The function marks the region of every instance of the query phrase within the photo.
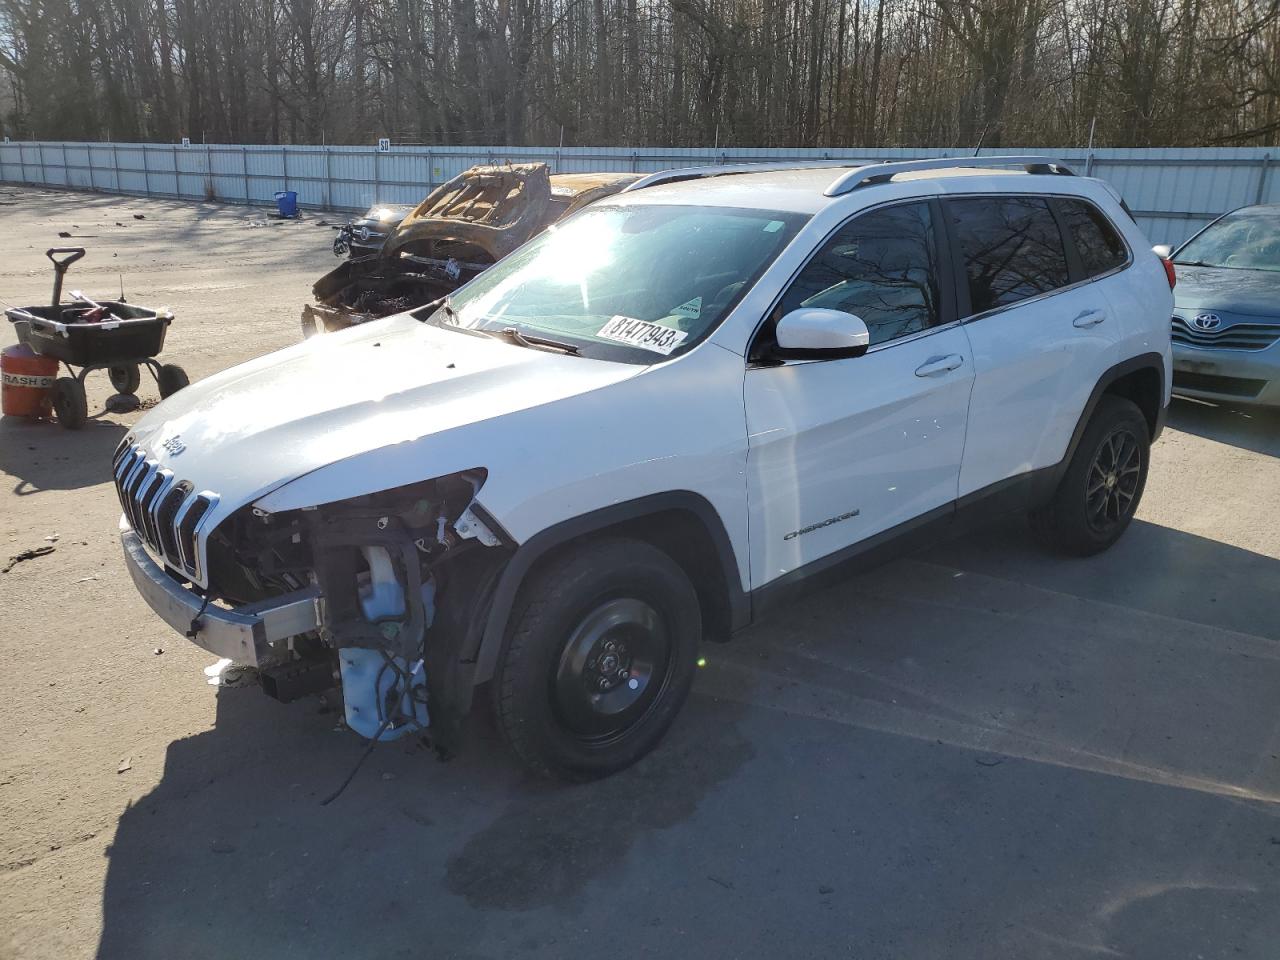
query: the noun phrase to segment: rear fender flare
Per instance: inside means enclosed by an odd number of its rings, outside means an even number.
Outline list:
[[[1047,502],[1054,494],[1078,447],[1081,439],[1102,397],[1112,385],[1125,376],[1142,369],[1154,369],[1160,377],[1161,389],[1157,404],[1157,421],[1151,437],[1152,443],[1157,439],[1162,429],[1167,409],[1165,405],[1165,389],[1169,382],[1163,356],[1155,351],[1132,357],[1113,366],[1104,372],[1095,385],[1086,403],[1061,460],[1037,479],[1039,488],[1034,493],[1034,498],[1037,503]]]

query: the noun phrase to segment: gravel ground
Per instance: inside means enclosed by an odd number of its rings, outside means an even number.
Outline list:
[[[1089,561],[1066,561],[1037,552],[1016,522],[932,549],[821,594],[709,653],[690,703],[664,747],[634,769],[599,784],[569,788],[528,780],[499,745],[490,721],[477,710],[469,750],[445,766],[410,745],[380,746],[340,802],[319,807],[363,748],[318,701],[279,706],[252,690],[213,690],[200,672],[212,659],[163,626],[137,598],[119,557],[114,496],[106,481],[108,456],[136,415],[101,414],[109,389],[102,374],[90,378],[91,423],[76,435],[52,426],[0,420],[1,534],[10,554],[52,543],[56,549],[0,576],[0,958],[447,957],[1079,957],[1274,957],[1280,940],[1280,725],[1280,416],[1178,402],[1157,449],[1139,519],[1112,552]],[[100,296],[124,287],[131,301],[170,305],[177,315],[164,356],[198,377],[297,340],[299,310],[315,277],[334,263],[317,217],[275,226],[251,209],[0,187],[0,295],[13,304],[40,303],[50,291],[46,246],[82,244],[90,250],[68,282]]]

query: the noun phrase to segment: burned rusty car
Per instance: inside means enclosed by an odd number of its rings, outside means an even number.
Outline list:
[[[319,279],[312,289],[316,303],[304,305],[302,315],[303,335],[336,330],[413,308],[448,294],[549,226],[595,200],[614,194],[639,178],[638,174],[612,173],[551,174],[546,163],[493,166],[474,166],[432,191],[426,199],[390,229],[380,247],[366,256],[355,255]]]

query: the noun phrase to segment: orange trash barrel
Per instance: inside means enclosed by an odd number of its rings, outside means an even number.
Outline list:
[[[60,365],[56,359],[37,355],[23,343],[4,347],[0,354],[0,406],[4,415],[31,418],[50,417],[52,410],[53,387]]]

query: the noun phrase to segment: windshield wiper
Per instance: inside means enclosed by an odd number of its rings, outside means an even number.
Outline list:
[[[512,327],[507,327],[499,331],[483,331],[518,346],[534,348],[544,348],[556,350],[572,355],[578,355],[580,351],[577,346],[548,338],[527,335]]]
[[[1197,260],[1193,261],[1171,261],[1176,265],[1182,266],[1205,267],[1213,267],[1218,265],[1206,263],[1206,262]]]

